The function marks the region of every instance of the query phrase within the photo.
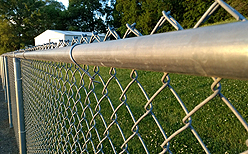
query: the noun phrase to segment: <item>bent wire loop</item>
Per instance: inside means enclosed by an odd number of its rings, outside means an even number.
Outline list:
[[[69,54],[71,61],[83,71],[92,81],[96,82],[98,81],[94,81],[95,78],[90,75],[89,72],[88,72],[81,67],[74,59],[72,55],[72,50],[73,50],[75,46],[79,45],[81,44],[75,43],[71,48],[69,52]]]

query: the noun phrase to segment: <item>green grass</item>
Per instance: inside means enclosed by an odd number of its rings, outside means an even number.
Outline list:
[[[41,70],[47,69],[51,76],[56,77],[51,81],[47,75],[45,81],[51,84],[42,85],[40,81],[39,84],[50,91],[52,96],[48,100],[53,103],[47,106],[52,110],[46,112],[48,113],[53,111],[57,119],[64,118],[64,128],[60,124],[51,127],[51,131],[56,128],[58,131],[56,132],[60,139],[55,140],[63,150],[62,144],[66,144],[65,148],[69,151],[74,150],[79,151],[78,145],[71,145],[65,140],[69,140],[73,144],[73,138],[79,129],[83,129],[79,135],[78,144],[82,146],[85,142],[88,129],[94,125],[97,130],[93,129],[91,132],[91,140],[87,145],[87,149],[89,153],[93,153],[93,142],[95,149],[99,143],[97,133],[102,140],[106,136],[104,135],[105,127],[101,118],[103,117],[108,127],[112,123],[111,117],[113,110],[106,96],[100,103],[100,109],[97,105],[96,97],[100,100],[103,96],[102,92],[104,87],[102,83],[94,83],[94,88],[90,82],[89,78],[85,75],[81,81],[81,75],[72,64],[64,65],[55,63],[48,65],[36,65]],[[231,111],[218,96],[204,106],[192,116],[192,124],[209,149],[211,153],[240,153],[247,149],[245,142],[248,136],[246,131]],[[185,75],[170,74],[171,81],[170,84],[176,91],[189,111],[205,99],[212,94],[210,87],[213,82],[211,78]],[[183,126],[182,118],[186,115],[179,104],[167,86],[153,101],[153,112],[168,137]],[[222,79],[222,92],[236,108],[247,122],[248,120],[248,100],[247,96],[248,86],[248,81]],[[138,125],[140,134],[151,154],[152,153],[159,153],[162,149],[160,146],[164,141],[163,137],[151,114],[148,114]],[[205,153],[189,129],[188,128],[170,141],[170,150],[174,153]],[[147,102],[137,83],[135,81],[129,88],[126,93],[127,98],[126,102],[130,108],[136,121],[145,113],[144,107]],[[164,73],[142,71],[137,71],[139,81],[150,98],[162,85],[161,79]],[[122,105],[117,112],[117,121],[123,132],[126,139],[134,133],[131,130],[134,124],[130,115],[125,105]],[[111,101],[115,109],[121,104],[120,97],[122,92],[115,79],[113,78],[107,87],[108,93],[107,95]],[[121,147],[123,140],[120,131],[115,123],[109,130],[109,137],[113,143],[118,153],[122,151]],[[124,89],[132,80],[130,77],[131,70],[121,69],[116,69],[116,76]],[[144,149],[137,135],[135,135],[128,143],[128,151],[131,153],[145,153]],[[110,79],[109,68],[100,67],[99,73],[105,83]],[[109,140],[104,140],[102,149],[106,153],[113,153]],[[94,89],[94,93],[89,94],[90,101],[85,101],[86,95],[85,90],[90,93],[89,84],[91,89]],[[95,123],[91,123],[92,117],[100,110],[102,117],[98,114],[95,118]],[[88,70],[91,75],[95,74],[91,65]],[[54,118],[51,114],[45,119],[48,120]],[[101,82],[101,80],[97,74],[95,80]],[[77,114],[81,119],[73,118]],[[81,114],[85,108],[85,116]],[[40,98],[49,97],[49,93],[48,95]],[[39,92],[43,94],[44,89]],[[59,112],[62,113],[66,111],[62,116]],[[65,130],[69,131],[66,134]],[[43,77],[40,73],[40,77]]]

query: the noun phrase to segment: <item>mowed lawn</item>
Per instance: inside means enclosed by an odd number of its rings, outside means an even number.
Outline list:
[[[70,99],[72,111],[76,107],[71,103],[79,99],[79,92],[81,97],[80,100],[84,106],[90,105],[91,111],[88,107],[85,111],[86,115],[85,119],[89,122],[89,126],[93,126],[98,130],[92,129],[91,134],[91,138],[95,147],[99,144],[97,133],[102,140],[106,134],[106,127],[103,122],[103,118],[108,127],[113,121],[117,121],[126,139],[130,137],[136,129],[132,129],[134,123],[127,108],[128,105],[136,121],[146,112],[145,107],[147,102],[144,91],[150,99],[156,91],[163,85],[161,79],[164,73],[144,71],[137,71],[137,74],[129,75],[133,70],[121,69],[116,69],[109,73],[110,68],[100,67],[94,71],[91,65],[87,71],[92,75],[98,72],[95,76],[95,82],[89,86],[89,80],[87,76],[83,76],[84,86],[87,90],[89,95],[90,103],[88,101],[84,102],[86,97],[85,91],[79,88],[82,84],[81,75],[72,67],[63,78],[68,80],[65,85],[69,95],[64,97],[65,103]],[[213,153],[239,153],[248,150],[245,142],[248,138],[248,133],[232,112],[220,98],[217,96],[205,105],[194,114],[192,116],[192,125],[198,133],[212,154]],[[204,100],[213,93],[210,87],[213,81],[210,77],[205,77],[175,74],[169,74],[170,78],[170,84],[175,90],[189,111]],[[179,103],[167,86],[158,94],[152,102],[152,111],[161,125],[165,133],[168,137],[176,131],[184,126],[182,119],[186,115]],[[221,92],[233,105],[243,117],[248,122],[248,100],[247,96],[248,88],[248,82],[239,80],[229,79],[223,79],[221,82],[222,88]],[[159,153],[162,149],[160,145],[165,141],[157,124],[150,113],[139,122],[137,131],[144,141],[150,153]],[[170,141],[170,150],[174,153],[205,153],[200,145],[190,130],[186,129]],[[109,136],[118,153],[122,151],[121,147],[124,142],[120,130],[115,123],[109,130]],[[131,153],[145,153],[143,146],[140,141],[137,135],[135,135],[128,143],[128,151]],[[106,153],[113,153],[109,140],[105,138],[102,149]],[[118,83],[119,82],[124,90],[135,77],[136,79],[130,86],[125,94],[126,98],[122,95],[122,91]],[[77,111],[80,115],[83,109],[77,101]],[[112,75],[114,77],[108,82],[107,90],[104,91],[103,80],[105,85]],[[117,108],[121,104],[122,104],[115,114],[118,116],[113,116],[113,108]],[[81,121],[84,128],[87,128],[86,123]],[[88,150],[92,149],[91,144],[87,145]],[[88,129],[83,129],[84,134],[87,134]],[[95,122],[91,121],[94,114],[95,116]],[[143,92],[138,84],[139,84],[144,88]],[[100,103],[96,101],[96,97],[101,101]],[[71,115],[69,111],[68,118],[71,119]],[[86,140],[80,139],[82,143]],[[75,125],[80,121],[76,120]],[[90,93],[91,89],[95,93]],[[72,96],[75,100],[71,101]],[[77,88],[72,84],[74,82]],[[113,106],[110,105],[110,99]],[[69,124],[65,127],[69,128]]]
[[[244,151],[248,148],[245,144],[246,139],[248,139],[248,133],[235,116],[222,100],[217,96],[198,111],[192,116],[192,125],[197,131],[209,149],[211,153],[239,153]],[[213,93],[210,87],[213,82],[212,78],[184,75],[170,74],[171,83],[170,84],[176,91],[189,111]],[[176,99],[169,89],[167,86],[152,102],[153,108],[153,112],[162,126],[167,136],[169,136],[183,126],[182,120],[185,115],[185,113]],[[248,82],[245,81],[226,79],[221,80],[222,88],[222,92],[240,113],[247,122],[248,120],[248,100],[247,96],[248,88]],[[161,150],[160,145],[163,141],[162,135],[150,114],[140,122],[139,129],[140,134],[146,142],[150,152],[158,153]],[[177,153],[204,153],[199,144],[189,129],[188,129],[171,140],[170,145],[172,152]],[[147,102],[137,83],[134,83],[127,92],[127,103],[130,107],[136,119],[137,120],[145,111],[144,107]],[[162,86],[161,80],[163,73],[141,71],[137,71],[138,75],[138,80],[141,84],[149,97],[151,98],[154,93]],[[131,70],[122,70],[118,69],[116,75],[124,87],[131,81],[130,74]],[[110,94],[120,97],[120,92],[118,96],[118,88],[113,86],[112,90],[110,85],[108,89]],[[119,110],[118,114],[121,123],[121,116],[126,115]],[[128,116],[123,116],[124,120],[131,121],[131,119],[125,118]],[[130,147],[137,145],[138,141],[133,143]],[[127,128],[126,132],[131,132]],[[137,148],[134,147],[134,153]],[[132,121],[128,125],[132,125]]]

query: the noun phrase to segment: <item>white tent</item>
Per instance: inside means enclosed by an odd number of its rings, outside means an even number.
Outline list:
[[[92,35],[92,32],[87,32],[71,31],[54,30],[46,30],[46,31],[42,33],[33,39],[35,39],[35,45],[42,45],[46,43],[54,42],[55,43],[59,43],[59,40],[69,40],[69,42],[71,42],[74,36],[78,37],[79,41],[81,39],[81,35],[84,34],[86,34],[88,39],[89,40]],[[97,34],[100,36],[101,40],[103,40],[105,36],[104,34]]]

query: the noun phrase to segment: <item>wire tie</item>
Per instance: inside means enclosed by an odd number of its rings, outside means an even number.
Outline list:
[[[27,51],[23,50],[23,54],[21,55],[23,55],[23,59],[27,60],[26,59],[24,55],[24,53]]]
[[[71,48],[69,52],[69,54],[71,61],[81,69],[93,82],[94,80],[94,78],[85,70],[75,61],[72,55],[72,50],[73,50],[75,46],[80,45],[77,43],[75,43]]]
[[[20,134],[22,134],[26,133],[26,129],[25,131],[19,131]]]

